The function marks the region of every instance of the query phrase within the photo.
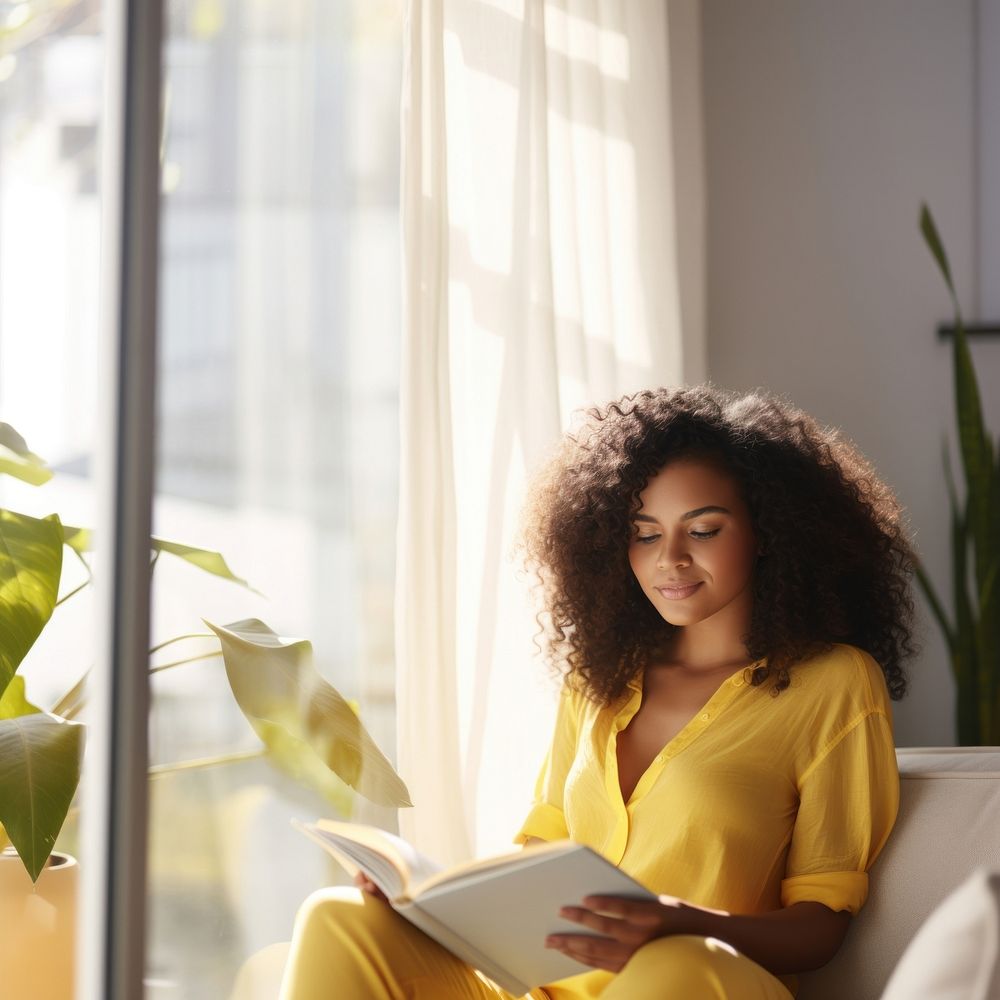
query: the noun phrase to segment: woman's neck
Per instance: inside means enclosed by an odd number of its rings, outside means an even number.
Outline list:
[[[678,628],[664,647],[663,656],[657,658],[659,662],[681,667],[692,672],[702,671],[707,673],[730,667],[735,671],[740,665],[750,663],[751,658],[744,641],[750,627],[749,614],[726,616],[728,620],[717,621],[719,615],[694,624]]]

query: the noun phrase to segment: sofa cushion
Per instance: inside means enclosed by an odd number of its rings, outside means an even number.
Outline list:
[[[927,1000],[1000,1000],[1000,873],[980,868],[940,904],[914,937],[894,971],[881,1000],[912,1000],[915,996]]]
[[[853,920],[840,951],[826,967],[800,977],[799,1000],[841,1000],[847,994],[854,1000],[878,1000],[897,962],[929,913],[979,866],[1000,871],[1000,748],[962,748],[897,748],[900,773],[900,808],[896,825],[888,843],[870,871],[870,889],[867,904]]]

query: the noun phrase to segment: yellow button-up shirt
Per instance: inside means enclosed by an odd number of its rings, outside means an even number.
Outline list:
[[[553,741],[537,782],[535,803],[515,840],[568,838],[590,846],[654,892],[675,896],[694,904],[741,914],[761,913],[809,900],[856,914],[867,898],[868,870],[886,842],[897,815],[899,784],[889,698],[882,670],[870,655],[850,645],[840,645],[790,669],[791,685],[775,697],[769,684],[752,687],[741,669],[723,681],[705,705],[653,760],[626,803],[621,797],[615,739],[638,711],[642,696],[641,676],[612,706],[602,707],[567,686],[560,701]],[[564,982],[579,987],[559,996],[596,996],[608,973],[593,973]],[[780,978],[795,992],[795,976]]]

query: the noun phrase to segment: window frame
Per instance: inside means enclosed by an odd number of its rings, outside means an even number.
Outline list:
[[[101,298],[99,380],[102,411],[99,418],[95,478],[98,501],[97,658],[87,686],[92,715],[84,773],[81,852],[83,859],[77,926],[77,997],[131,1000],[144,994],[147,818],[148,814],[147,743],[149,697],[148,650],[150,608],[149,561],[154,460],[162,62],[163,0],[104,0],[105,70],[101,148]]]

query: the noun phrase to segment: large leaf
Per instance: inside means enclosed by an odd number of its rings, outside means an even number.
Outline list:
[[[166,552],[179,557],[207,572],[232,581],[252,590],[246,580],[235,575],[228,566],[224,558],[219,552],[207,550],[171,541],[154,536],[151,540],[151,546],[155,552]]]
[[[21,662],[50,618],[56,602],[62,564],[63,539],[61,523],[55,514],[41,520],[0,509],[0,696],[6,688]]]
[[[10,424],[0,423],[0,473],[5,473],[33,485],[40,485],[52,478],[52,472],[47,466],[44,460],[30,451],[23,437]]]
[[[27,700],[24,679],[15,675],[0,698],[0,720],[20,717],[31,714],[38,713],[42,710]]]
[[[371,801],[390,806],[411,806],[406,787],[347,701],[317,673],[313,665],[311,644],[305,640],[280,637],[258,619],[250,619],[223,626],[205,623],[220,639],[228,678],[236,700],[260,738],[284,766],[297,759],[300,772],[304,777],[315,765],[310,755]]]
[[[34,882],[49,856],[64,821],[79,781],[85,727],[42,713],[0,720],[0,821]]]

